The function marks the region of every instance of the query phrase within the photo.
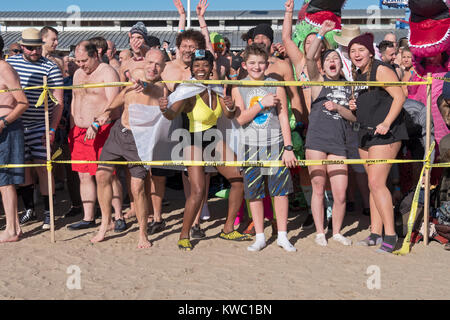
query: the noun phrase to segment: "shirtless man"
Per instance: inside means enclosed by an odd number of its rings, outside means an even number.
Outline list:
[[[120,70],[120,63],[116,58],[116,54],[117,52],[115,44],[113,41],[107,40],[108,50],[107,48],[106,55],[109,61],[110,66],[112,66],[118,73]]]
[[[148,51],[145,57],[144,80],[147,84],[142,92],[134,90],[134,88],[125,88],[114,100],[105,111],[98,119],[100,125],[107,122],[110,117],[110,113],[124,106],[121,119],[116,122],[107,141],[100,157],[100,161],[115,161],[123,159],[127,161],[141,161],[137,149],[133,135],[130,129],[129,118],[129,106],[132,104],[142,104],[150,107],[159,105],[159,98],[164,96],[165,85],[159,82],[161,79],[161,73],[165,66],[165,57],[161,51],[152,49]],[[147,200],[144,186],[147,173],[145,167],[139,165],[137,166],[129,166],[129,170],[131,175],[131,190],[135,203],[135,210],[139,225],[139,235],[138,248],[149,248],[152,244],[148,241],[147,230],[148,221]],[[105,165],[100,165],[96,175],[98,186],[98,191],[99,201],[102,208],[102,223],[98,234],[91,240],[93,243],[103,241],[105,237],[106,232],[112,229],[110,204],[112,196],[111,183],[113,167]],[[139,74],[141,70],[136,70],[132,73],[134,78],[141,78]]]
[[[120,65],[125,64],[125,62],[132,58],[132,52],[128,49],[121,51],[119,55],[119,61]],[[120,69],[119,67],[119,71],[120,73]]]
[[[80,89],[73,90],[73,95],[71,109],[71,130],[69,136],[69,142],[72,160],[83,160],[96,161],[99,157],[104,144],[112,127],[112,123],[100,125],[95,120],[119,93],[119,88],[115,87]],[[89,83],[117,82],[119,78],[116,71],[109,65],[99,61],[96,46],[89,41],[83,41],[75,48],[75,60],[80,68],[74,73],[73,85],[77,85]],[[84,214],[84,219],[77,223],[67,226],[71,230],[77,230],[95,227],[95,220],[94,211],[96,199],[96,186],[94,178],[97,170],[97,164],[72,164],[72,169],[79,173],[80,183],[80,193],[83,204]],[[112,201],[116,216],[116,231],[122,231],[127,228],[121,212],[121,185],[116,177],[113,184],[117,198]],[[118,118],[118,112],[111,116],[113,120]]]
[[[128,34],[129,38],[131,51],[133,54],[132,58],[122,64],[119,71],[120,81],[123,82],[130,80],[130,73],[135,69],[140,69],[144,68],[145,64],[144,58],[146,54],[149,49],[148,44],[147,29],[142,22],[138,22],[133,26]]]
[[[23,91],[15,91],[7,93],[0,93],[0,164],[20,164],[24,163],[24,143],[23,128],[21,122],[18,118],[29,106],[28,101]],[[0,243],[18,241],[22,232],[19,223],[17,208],[17,195],[15,186],[24,183],[24,168],[13,168],[9,169],[0,169],[0,191],[6,218],[6,230],[0,233]],[[21,88],[19,77],[15,71],[9,64],[2,60],[0,60],[0,90]],[[0,59],[3,51],[4,43],[0,35]]]
[[[62,58],[56,55],[56,50],[58,43],[58,31],[52,27],[48,26],[44,26],[40,31],[40,35],[43,42],[45,43],[42,48],[42,55],[46,58],[57,64],[62,72],[64,64]]]

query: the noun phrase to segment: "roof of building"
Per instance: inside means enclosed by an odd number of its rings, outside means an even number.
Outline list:
[[[127,32],[109,31],[64,31],[59,34],[59,40],[58,49],[62,51],[68,51],[71,45],[74,45],[83,40],[89,39],[93,37],[100,36],[108,40],[115,42],[117,50],[123,50],[129,48]],[[239,31],[223,31],[222,35],[229,38],[232,50],[239,50],[245,48],[245,44],[241,39],[241,35],[245,32]],[[162,41],[166,40],[170,42],[170,46],[174,48],[177,32],[165,31],[159,32],[150,32],[149,34],[157,37]],[[22,34],[19,32],[8,32],[4,33],[1,33],[5,43],[5,51],[11,43],[19,41]],[[375,37],[375,42],[378,43],[383,40],[384,36],[388,31],[384,30],[376,31],[371,30]],[[406,37],[408,34],[408,30],[390,30],[397,35],[397,38]],[[281,31],[274,31],[274,42],[281,42]],[[370,30],[362,30],[363,33]]]
[[[179,16],[177,11],[84,11],[69,13],[62,11],[0,11],[0,21],[15,21],[19,20],[36,21],[79,19],[82,21],[87,21],[102,20],[106,21],[143,20],[178,20]],[[284,15],[284,10],[231,10],[227,11],[207,11],[206,16],[207,20],[226,20],[283,19]],[[354,9],[344,9],[342,12],[342,18],[350,18],[367,17],[374,14],[370,10]],[[405,9],[380,9],[380,18],[400,18],[405,16]],[[194,10],[192,17],[197,16]]]

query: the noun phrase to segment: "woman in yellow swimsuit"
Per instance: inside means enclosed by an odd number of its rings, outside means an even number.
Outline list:
[[[183,112],[187,114],[189,121],[188,127],[192,143],[183,149],[185,160],[207,160],[211,156],[221,160],[237,160],[235,155],[223,140],[211,142],[213,136],[216,141],[218,136],[217,127],[217,121],[223,113],[229,119],[234,118],[236,108],[230,96],[221,97],[213,91],[205,87],[204,91],[190,98],[177,101],[168,109],[168,101],[166,97],[160,99],[160,110],[167,119],[172,120]],[[193,250],[189,238],[189,232],[195,219],[196,214],[200,208],[205,190],[205,171],[203,166],[191,166],[187,168],[191,192],[186,201],[182,228],[178,245],[180,249],[188,251]],[[220,237],[227,240],[250,240],[249,236],[240,233],[234,230],[234,221],[242,203],[244,190],[242,177],[237,167],[217,167],[218,171],[230,182],[231,188],[228,203],[228,215]],[[197,80],[209,80],[214,66],[214,57],[209,51],[198,50],[192,55],[191,70],[192,76]]]

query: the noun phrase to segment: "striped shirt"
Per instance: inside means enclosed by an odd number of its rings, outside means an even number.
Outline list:
[[[21,54],[10,57],[6,60],[16,71],[19,75],[22,88],[43,85],[43,77],[47,75],[47,82],[49,86],[63,86],[63,77],[61,71],[55,63],[46,58],[42,57],[36,62],[30,62],[25,60]],[[37,89],[39,90],[28,90],[24,91],[29,103],[29,108],[23,113],[21,117],[24,127],[30,128],[34,128],[45,125],[45,114],[44,107],[35,108],[35,106],[43,90]],[[49,116],[51,120],[55,104],[52,100],[48,98],[48,104]]]

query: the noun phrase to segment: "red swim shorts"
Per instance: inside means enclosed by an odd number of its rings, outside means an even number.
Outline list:
[[[98,161],[104,145],[109,135],[109,133],[114,123],[110,123],[100,127],[95,139],[84,141],[87,129],[88,128],[80,128],[74,125],[69,134],[68,140],[71,153],[71,159],[75,160]],[[72,164],[72,170],[77,172],[88,173],[91,175],[95,175],[97,170],[98,164]]]

